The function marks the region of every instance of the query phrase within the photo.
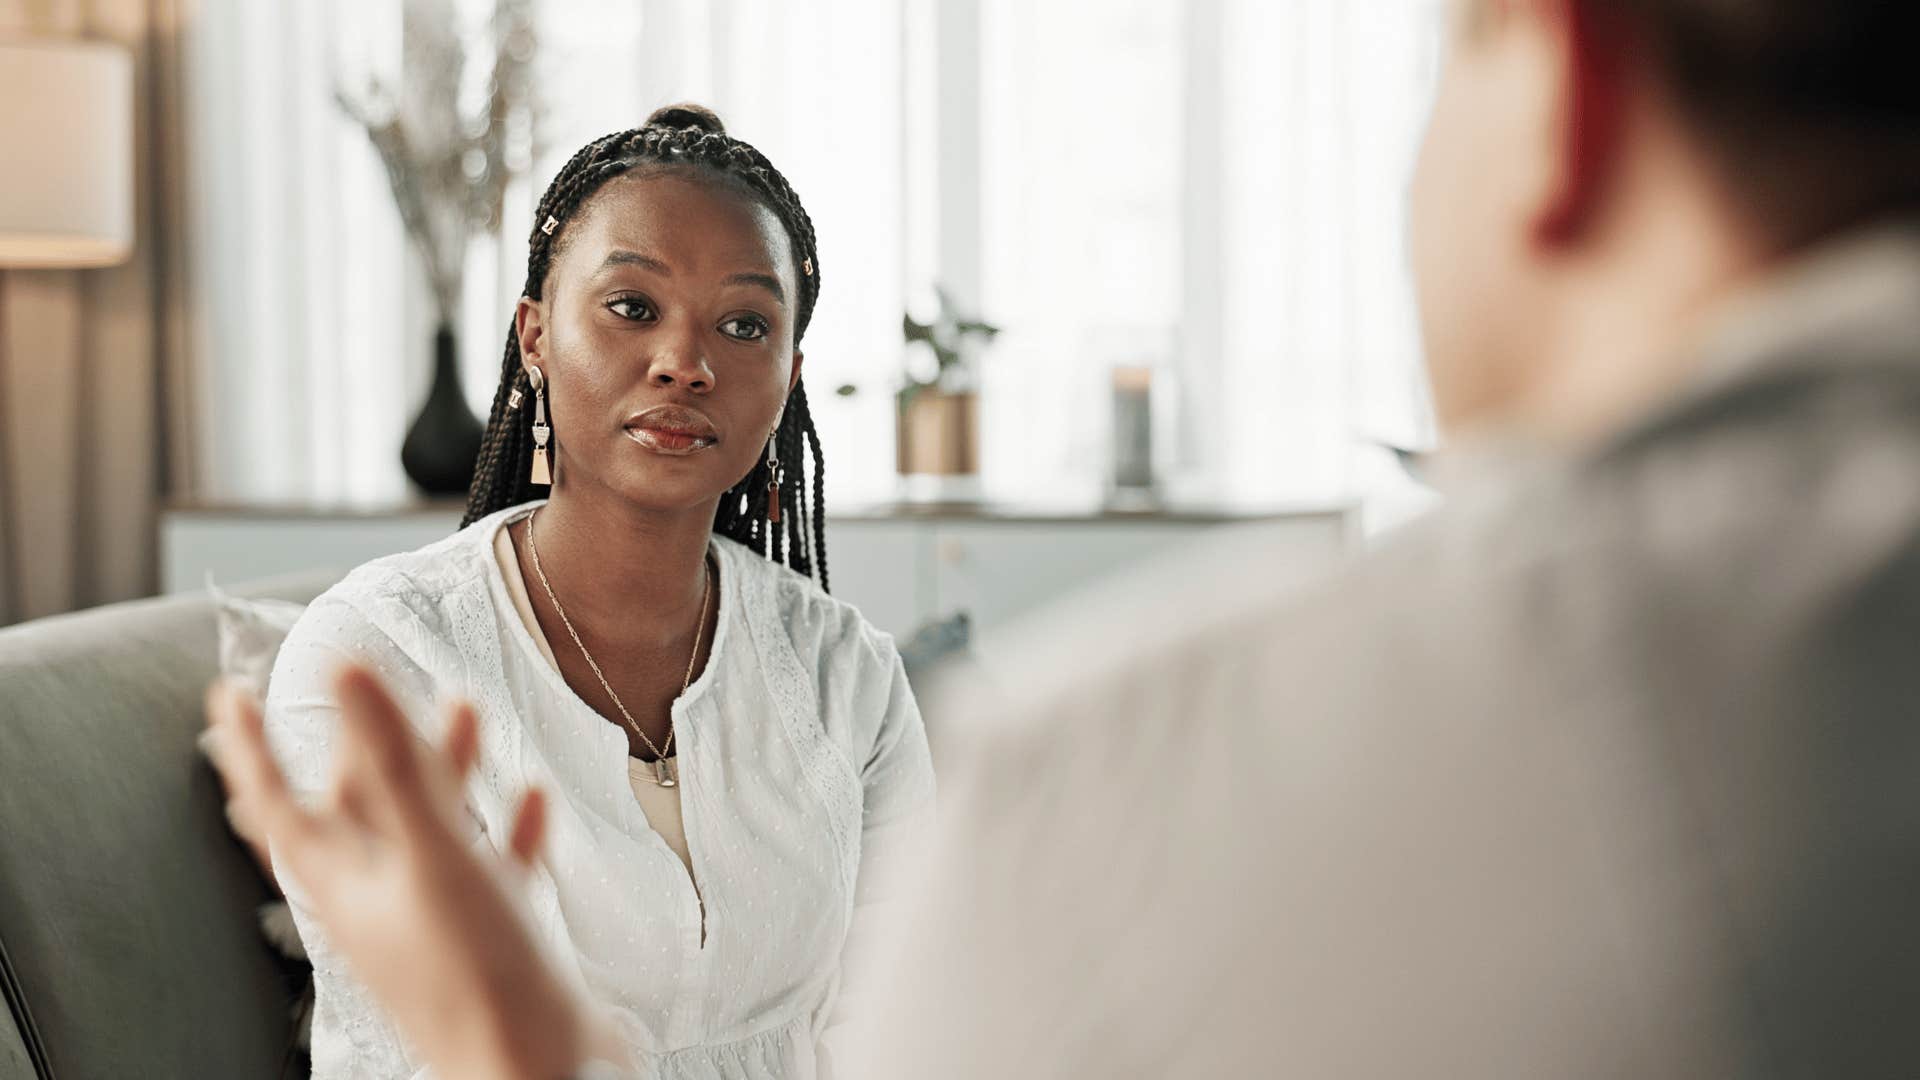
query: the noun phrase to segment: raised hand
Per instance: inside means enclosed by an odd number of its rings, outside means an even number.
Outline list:
[[[537,854],[544,830],[545,804],[538,790],[528,792],[517,810],[505,859],[490,859],[461,840],[461,790],[479,750],[474,710],[464,705],[449,709],[442,748],[435,752],[418,743],[391,698],[367,671],[349,668],[335,678],[343,725],[331,789],[319,807],[308,809],[295,800],[266,743],[259,709],[246,690],[218,682],[209,690],[207,706],[213,760],[229,787],[234,826],[248,841],[271,848],[275,872],[323,927],[355,973],[440,1076],[554,1079],[568,1073],[586,1057],[589,1012],[548,968],[509,898],[507,876],[525,871]]]

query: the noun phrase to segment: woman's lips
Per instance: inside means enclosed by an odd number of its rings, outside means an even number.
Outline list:
[[[704,450],[714,445],[716,440],[675,432],[628,428],[626,433],[633,441],[654,452],[674,456],[687,456]]]
[[[669,456],[686,456],[698,453],[717,444],[718,434],[710,419],[696,410],[681,406],[660,406],[635,415],[627,420],[624,429],[628,437],[646,449]]]

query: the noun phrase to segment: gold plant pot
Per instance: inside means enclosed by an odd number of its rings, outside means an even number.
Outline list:
[[[897,452],[898,472],[903,475],[970,476],[979,472],[977,394],[922,390],[912,395],[899,413]]]

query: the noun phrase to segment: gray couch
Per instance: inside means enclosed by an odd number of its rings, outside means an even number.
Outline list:
[[[216,672],[216,613],[209,598],[192,596],[122,604],[0,630],[0,984],[8,1008],[0,1012],[0,1080],[122,1078],[257,1078],[283,1075],[292,1036],[291,1008],[298,985],[259,934],[254,911],[270,894],[255,866],[226,828],[217,781],[196,749],[203,689]],[[317,576],[241,592],[305,602],[331,580]]]

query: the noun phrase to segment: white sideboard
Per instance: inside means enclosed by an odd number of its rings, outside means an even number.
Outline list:
[[[1277,567],[1312,570],[1335,562],[1355,543],[1355,515],[1347,505],[1329,505],[1244,513],[1190,511],[1144,513],[1070,512],[988,507],[937,508],[881,507],[828,517],[829,579],[835,594],[855,604],[879,627],[902,636],[935,617],[966,611],[983,634],[1022,614],[1214,528],[1257,522],[1270,526]],[[454,531],[462,512],[457,502],[423,502],[388,509],[345,509],[179,504],[164,510],[160,529],[162,589],[167,592],[192,591],[212,580],[227,585],[319,569],[345,570],[372,558],[425,545]]]

